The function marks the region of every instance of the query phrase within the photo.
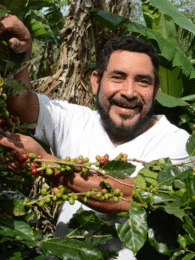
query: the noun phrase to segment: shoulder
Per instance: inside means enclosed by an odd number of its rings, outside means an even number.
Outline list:
[[[186,131],[176,126],[169,122],[165,116],[160,116],[159,119],[158,123],[156,125],[155,129],[154,129],[156,133],[153,135],[157,137],[157,142],[158,142],[157,146],[159,150],[160,149],[162,153],[167,154],[171,159],[173,161],[181,160],[182,161],[188,160],[189,157],[186,151],[186,145],[187,141],[190,136],[190,134]]]

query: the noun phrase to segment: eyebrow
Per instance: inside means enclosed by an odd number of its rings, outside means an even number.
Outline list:
[[[109,73],[110,75],[114,74],[123,75],[121,76],[126,76],[127,74],[127,73],[121,70],[114,70]]]

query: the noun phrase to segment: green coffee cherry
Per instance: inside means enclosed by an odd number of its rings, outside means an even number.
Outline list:
[[[44,200],[40,200],[42,201],[39,201],[38,205],[40,206],[38,207],[43,207],[45,204]]]
[[[46,197],[45,199],[44,197],[44,202],[46,203],[50,203],[51,202],[51,198],[50,197]]]
[[[63,203],[63,200],[57,200],[57,204],[60,205],[64,204]]]
[[[45,174],[49,176],[53,174],[53,169],[49,168],[46,168],[46,170]]]
[[[88,198],[86,197],[84,197],[83,200],[84,203],[87,203],[88,202]]]
[[[47,193],[47,189],[46,188],[42,188],[40,192],[43,196],[44,195]]]
[[[73,194],[72,197],[74,200],[78,200],[78,195],[77,194]]]
[[[35,159],[37,157],[36,154],[32,153],[29,153],[28,156],[30,159]]]
[[[61,166],[62,165],[58,164],[54,167],[58,170],[61,170]]]
[[[76,202],[75,201],[71,196],[68,200],[70,205],[72,205]]]
[[[119,196],[121,191],[119,190],[121,189],[116,189],[115,188],[114,193],[115,196]]]
[[[91,191],[87,191],[85,194],[85,196],[89,198],[90,197],[92,196],[92,192]]]
[[[65,194],[64,195],[63,193],[62,198],[64,201],[68,200],[69,196]]]
[[[113,200],[116,204],[117,203],[119,202],[119,198],[115,196],[114,195]]]

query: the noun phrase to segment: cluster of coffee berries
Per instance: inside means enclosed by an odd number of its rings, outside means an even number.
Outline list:
[[[101,168],[99,169],[103,168],[104,164],[109,160],[109,156],[110,155],[106,154],[103,156],[98,155],[94,158],[97,160],[95,164],[95,166]]]
[[[19,124],[20,122],[18,117],[14,117],[13,115],[10,115],[6,108],[7,105],[5,101],[7,99],[7,95],[4,93],[0,95],[0,129],[1,131],[5,131],[14,132],[15,130],[15,129],[19,128]]]
[[[58,162],[55,168],[62,172],[62,174],[66,175],[67,173],[72,172],[78,172],[83,176],[85,176],[88,170],[87,166],[88,167],[90,167],[92,165],[89,161],[89,158],[87,157],[84,158],[81,154],[79,157],[75,158],[66,157],[64,160],[58,161]]]
[[[120,153],[115,159],[115,160],[122,161],[127,161],[127,159],[128,155],[126,154]]]
[[[112,198],[115,203],[118,203],[119,202],[119,198],[122,197],[123,197],[123,193],[118,188],[114,190],[109,192],[108,190],[104,188],[103,190],[102,188],[102,190],[98,192],[97,189],[93,189],[92,191],[87,191],[84,196],[83,198],[83,202],[86,203],[88,202],[88,198],[89,198],[94,194],[96,197],[101,199],[102,200],[108,200]]]

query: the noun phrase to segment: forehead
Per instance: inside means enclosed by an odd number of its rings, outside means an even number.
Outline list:
[[[118,50],[119,51],[114,51],[111,55],[106,69],[107,73],[109,73],[114,70],[122,70],[127,73],[148,73],[152,76],[154,77],[153,65],[150,56],[144,53],[132,52],[128,51]]]

